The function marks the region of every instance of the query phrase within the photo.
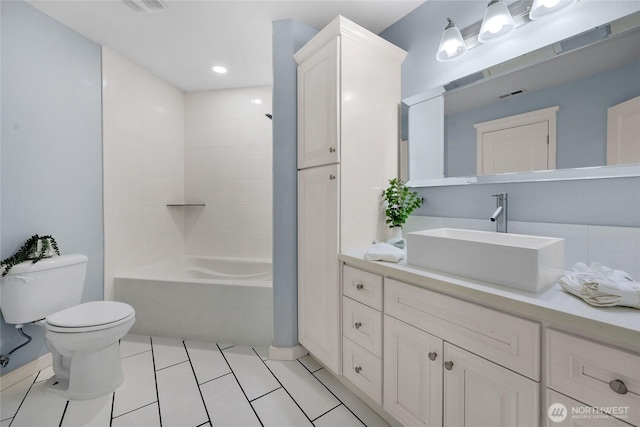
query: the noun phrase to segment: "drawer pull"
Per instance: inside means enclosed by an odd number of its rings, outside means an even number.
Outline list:
[[[360,366],[356,366],[354,369],[357,374],[359,374],[361,372],[362,368]]]
[[[357,283],[359,284],[356,284],[356,289],[358,290],[362,290],[364,287],[365,286],[361,283]]]
[[[428,353],[428,356],[431,361],[435,361],[437,358],[437,353],[435,352],[432,352]]]
[[[445,368],[448,370],[452,370],[453,364],[453,362],[452,361],[448,361],[444,363]]]
[[[609,382],[609,384],[610,388],[615,392],[622,395],[627,394],[628,390],[626,386],[623,381],[619,380],[613,380]]]
[[[329,147],[329,152],[332,153],[336,151],[336,149],[332,147]]]
[[[362,326],[362,323],[360,322],[356,322],[354,325],[355,328],[358,329]]]

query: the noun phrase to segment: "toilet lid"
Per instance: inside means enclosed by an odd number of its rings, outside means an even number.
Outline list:
[[[48,325],[65,328],[80,328],[93,327],[103,325],[108,325],[117,322],[134,314],[133,308],[129,305],[121,302],[109,301],[93,301],[74,306],[55,313],[47,317],[46,321]]]

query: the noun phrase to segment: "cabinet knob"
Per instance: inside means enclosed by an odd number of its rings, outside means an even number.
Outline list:
[[[356,289],[358,290],[362,290],[364,287],[365,286],[361,283],[357,283],[359,284],[356,284]]]
[[[432,352],[428,353],[428,356],[431,361],[435,361],[437,358],[437,353],[435,352]]]
[[[453,362],[452,361],[448,361],[444,363],[445,368],[448,370],[452,370],[453,364]]]
[[[619,394],[625,394],[629,391],[628,390],[626,386],[622,380],[613,380],[609,382],[609,384],[610,388],[615,392]]]
[[[337,150],[333,147],[329,147],[329,152],[331,153],[333,153]]]
[[[360,322],[356,322],[354,325],[356,329],[359,329],[362,325],[362,323]]]
[[[354,368],[355,372],[359,374],[361,372],[362,368],[359,366],[357,366]]]
[[[336,176],[332,174],[330,174],[329,177],[330,180],[335,180],[336,178]]]

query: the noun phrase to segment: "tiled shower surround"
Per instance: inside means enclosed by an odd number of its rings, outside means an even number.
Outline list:
[[[271,112],[271,87],[246,88],[192,93],[184,93],[110,50],[103,47],[103,139],[105,232],[105,299],[113,299],[113,277],[118,274],[186,254],[271,258],[271,120],[264,115]],[[206,207],[166,207],[167,203],[205,203]]]

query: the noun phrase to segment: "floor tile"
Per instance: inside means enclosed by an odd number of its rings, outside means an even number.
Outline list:
[[[313,373],[326,387],[368,427],[389,427],[389,424],[377,414],[356,396],[345,386],[341,383],[330,373],[325,368]]]
[[[224,349],[230,348],[234,346],[234,344],[224,343],[217,343],[217,344],[221,350],[226,350]]]
[[[341,405],[313,421],[315,427],[334,427],[338,426],[343,427],[347,427],[351,426],[358,427],[363,427],[364,424],[347,409],[344,405]]]
[[[155,369],[158,370],[189,360],[182,341],[177,339],[157,337],[152,337],[152,341],[153,353],[155,365]]]
[[[317,362],[311,355],[307,355],[298,359],[299,362],[303,364],[306,368],[308,370],[313,373],[314,372],[320,369],[322,369],[322,367],[319,362]]]
[[[262,360],[268,360],[269,358],[269,349],[266,347],[253,347],[254,351],[260,356]]]
[[[280,387],[280,385],[272,374],[266,367],[261,359],[255,353],[252,348],[243,346],[234,346],[222,351],[236,376],[242,388],[250,401]]]
[[[138,427],[142,426],[147,427],[161,427],[160,421],[158,405],[157,403],[153,403],[144,407],[125,414],[113,419],[112,427]]]
[[[52,366],[48,366],[40,371],[35,381],[38,382],[45,381],[50,378],[54,375],[53,367]]]
[[[49,392],[44,389],[45,382],[34,383],[19,410],[11,424],[12,427],[31,427],[35,426],[42,427],[58,427],[62,418],[67,401],[58,395]]]
[[[35,374],[5,389],[0,392],[0,420],[4,420],[13,417],[20,406],[31,386],[36,378]]]
[[[95,427],[109,427],[111,423],[111,412],[113,400],[113,392],[107,395],[96,399],[77,401],[70,401],[65,412],[61,427],[84,427],[88,426]]]
[[[266,364],[291,396],[312,421],[341,403],[327,390],[328,389],[309,372],[306,368],[296,361],[278,361],[268,360]]]
[[[150,351],[151,349],[150,337],[141,335],[128,334],[120,340],[120,353],[122,358],[128,357],[137,354],[147,351]]]
[[[157,378],[158,393],[160,404],[160,413],[163,427],[182,426],[197,426],[208,421],[207,413],[195,378],[190,363],[187,361],[156,372]]]
[[[125,378],[124,382],[115,392],[115,398],[113,412],[114,417],[118,416],[157,401],[157,397],[155,381],[155,376],[153,368],[152,352],[145,352],[122,359],[122,365]]]
[[[185,345],[199,384],[203,383],[230,373],[231,371],[218,347],[215,343],[211,343],[195,341],[185,341]]]
[[[202,395],[208,411],[210,419],[213,425],[232,427],[234,426],[243,427],[260,426],[260,423],[247,399],[238,384],[235,378],[231,373],[225,376],[206,383],[201,386]]]
[[[0,422],[0,427],[9,427],[12,421],[12,418],[10,418],[5,420],[4,420]]]
[[[308,420],[304,414],[287,393],[281,388],[258,399],[251,403],[259,417],[265,427],[295,427],[312,426],[311,422]]]

